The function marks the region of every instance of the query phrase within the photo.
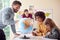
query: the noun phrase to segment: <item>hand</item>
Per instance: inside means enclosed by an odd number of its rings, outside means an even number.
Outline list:
[[[45,35],[49,35],[51,33],[49,32]]]
[[[19,37],[20,34],[15,33],[15,35],[18,35]]]
[[[19,36],[21,35],[16,33],[14,34],[14,38],[18,37]]]

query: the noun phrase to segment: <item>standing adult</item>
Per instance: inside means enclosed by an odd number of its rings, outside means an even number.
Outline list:
[[[1,10],[0,11],[0,29],[2,29],[6,27],[8,25],[10,25],[13,33],[16,35],[19,35],[16,33],[15,24],[14,17],[14,13],[15,13],[19,10],[21,6],[21,2],[19,1],[15,1],[12,3],[12,7],[7,7]]]

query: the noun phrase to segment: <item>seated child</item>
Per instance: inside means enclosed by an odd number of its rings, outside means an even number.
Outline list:
[[[51,32],[45,36],[47,37],[45,38],[57,39],[59,39],[60,37],[59,36],[59,32],[58,28],[52,19],[48,18],[47,18],[45,22],[45,24],[49,31],[47,32]]]
[[[35,36],[45,36],[46,32],[46,27],[44,23],[43,23],[45,19],[45,13],[41,11],[39,11],[35,13],[35,19],[37,23],[37,27],[38,27],[35,32],[33,32],[31,33]]]
[[[28,9],[25,9],[23,15],[22,13],[22,18],[31,18],[32,19],[33,18],[31,13],[29,13]]]

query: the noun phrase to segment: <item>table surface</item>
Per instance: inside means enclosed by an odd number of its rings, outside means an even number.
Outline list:
[[[56,39],[52,39],[46,38],[39,36],[37,36],[25,35],[31,39],[24,39],[20,38],[25,36],[19,36],[13,39],[14,40],[58,40]]]

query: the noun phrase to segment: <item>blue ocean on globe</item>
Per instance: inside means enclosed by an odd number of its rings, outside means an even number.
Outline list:
[[[31,25],[26,29],[24,29],[25,25],[25,24],[22,22],[28,18],[21,18],[19,22],[19,29],[18,29],[21,33],[26,34],[32,32],[33,27]]]

